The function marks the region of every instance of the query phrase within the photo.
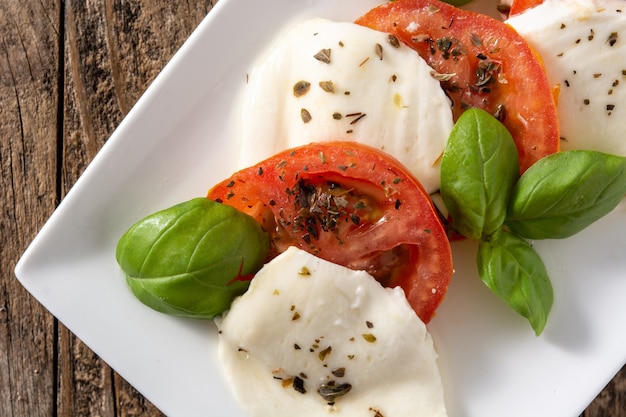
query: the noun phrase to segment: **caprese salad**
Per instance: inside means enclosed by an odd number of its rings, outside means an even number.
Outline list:
[[[553,294],[546,268],[527,240],[570,237],[613,209],[626,194],[626,146],[623,119],[626,106],[625,2],[621,0],[517,0],[498,7],[507,19],[503,21],[435,0],[399,0],[383,3],[350,23],[311,18],[292,27],[258,62],[249,74],[242,113],[243,132],[239,171],[211,187],[207,195],[155,213],[132,226],[119,240],[116,256],[132,292],[147,306],[167,314],[216,320],[219,331],[219,355],[228,381],[250,416],[320,416],[329,414],[374,416],[447,415],[437,356],[427,327],[456,273],[449,243],[455,239],[478,239],[477,267],[483,282],[541,333],[549,315]]]

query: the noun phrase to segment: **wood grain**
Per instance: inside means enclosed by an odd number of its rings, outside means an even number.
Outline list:
[[[59,8],[57,3],[23,3],[1,2],[0,7],[0,25],[2,29],[0,41],[0,157],[2,209],[0,220],[0,270],[2,274],[0,290],[0,416],[52,415],[55,365],[54,320],[15,280],[12,273],[17,258],[56,206],[56,145],[59,134],[57,119],[58,110]]]
[[[42,307],[14,278],[13,271],[17,259],[111,134],[155,77],[213,6],[216,1],[202,0],[170,1],[152,0],[23,0],[0,2],[0,189],[2,200],[0,221],[0,416],[162,416],[160,412]],[[626,369],[622,370],[585,412],[583,417],[623,417],[626,404]]]

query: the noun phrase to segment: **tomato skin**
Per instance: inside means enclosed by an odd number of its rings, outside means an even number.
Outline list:
[[[329,261],[354,269],[365,269],[384,285],[390,287],[401,286],[410,304],[425,323],[429,322],[444,296],[453,272],[451,249],[444,228],[428,195],[417,180],[394,158],[374,148],[353,142],[340,141],[316,143],[284,151],[254,166],[242,170],[210,189],[207,198],[230,205],[252,216],[271,234],[274,256],[292,246],[296,246]]]
[[[522,13],[527,10],[543,3],[543,0],[514,0],[511,5],[509,13],[510,17],[511,16]]]
[[[520,158],[520,167],[523,172],[536,161],[559,150],[560,144],[557,109],[552,90],[540,59],[517,32],[502,22],[485,15],[461,9],[436,0],[399,0],[376,7],[357,19],[356,23],[377,30],[390,33],[418,52],[440,76],[441,84],[453,103],[453,114],[456,119],[468,107],[479,107],[498,117],[511,133],[516,143]]]

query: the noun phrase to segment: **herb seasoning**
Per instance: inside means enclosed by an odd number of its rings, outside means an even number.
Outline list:
[[[373,343],[376,342],[377,339],[376,338],[373,334],[369,333],[365,333],[367,334],[362,334],[363,339],[369,343]]]
[[[398,48],[400,47],[400,43],[397,37],[393,35],[389,35],[388,37],[388,41],[394,48]]]
[[[370,411],[374,412],[374,417],[384,417],[384,416],[379,410],[372,407],[370,407],[369,410]]]
[[[321,384],[318,390],[319,395],[325,400],[330,403],[334,403],[336,399],[340,397],[345,395],[351,391],[352,385],[348,383],[344,383],[339,385],[333,384],[331,380],[329,383]]]
[[[332,63],[331,62],[331,49],[321,49],[319,52],[314,55],[314,58],[321,62],[328,64]]]
[[[312,119],[312,117],[310,113],[307,109],[303,108],[302,107],[300,114],[302,120],[305,124],[311,121]]]
[[[307,94],[310,89],[311,84],[307,81],[301,80],[294,84],[293,88],[293,92],[294,96],[299,97],[303,96],[303,95]]]
[[[332,348],[333,347],[329,346],[328,347],[319,352],[319,357],[320,361],[325,361],[327,357],[331,354],[332,350]]]
[[[332,81],[321,81],[320,80],[319,85],[325,92],[331,93],[333,93],[335,92],[334,85]]]
[[[293,378],[293,388],[298,392],[304,394],[306,393],[306,390],[304,384],[304,380],[298,376],[297,376]]]
[[[382,45],[381,45],[377,43],[375,46],[375,51],[378,58],[382,61],[383,59],[383,50]]]

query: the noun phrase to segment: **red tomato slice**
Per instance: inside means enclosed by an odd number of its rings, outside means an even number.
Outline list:
[[[484,109],[499,118],[512,134],[518,149],[522,171],[544,156],[557,152],[560,146],[557,110],[552,90],[540,59],[517,32],[502,22],[485,15],[461,9],[436,0],[399,0],[386,3],[373,9],[358,19],[356,23],[393,35],[419,53],[436,72],[443,88],[453,102],[453,114],[456,119],[466,108],[475,107]]]
[[[511,5],[509,13],[510,17],[511,16],[522,13],[527,10],[543,3],[543,0],[514,0]]]
[[[428,195],[417,180],[394,158],[374,148],[353,142],[323,142],[287,150],[251,167],[238,172],[209,191],[208,198],[230,205],[254,217],[272,236],[273,256],[294,245],[329,261],[357,270],[366,270],[384,285],[389,287],[402,286],[409,302],[420,318],[427,323],[444,297],[453,272],[451,250],[445,231]]]

